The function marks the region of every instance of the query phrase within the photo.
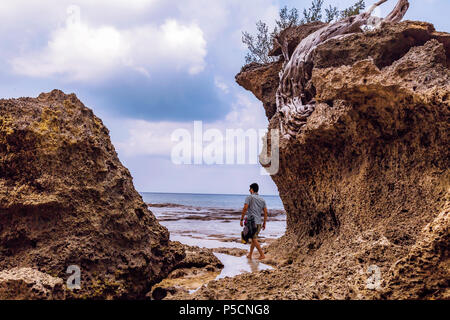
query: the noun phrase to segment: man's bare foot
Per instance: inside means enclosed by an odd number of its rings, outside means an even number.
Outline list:
[[[249,253],[246,257],[249,259],[252,259],[252,257]]]
[[[263,255],[259,257],[258,260],[264,260],[265,258],[265,256]]]

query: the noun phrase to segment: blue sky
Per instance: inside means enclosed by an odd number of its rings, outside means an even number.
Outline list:
[[[136,188],[141,191],[215,193],[246,193],[251,182],[259,182],[262,194],[277,194],[277,189],[269,176],[261,176],[259,165],[174,165],[170,159],[171,133],[178,128],[191,128],[194,120],[202,120],[207,126],[224,131],[228,128],[266,128],[267,123],[262,106],[252,95],[235,84],[234,77],[243,64],[246,49],[241,42],[242,30],[254,31],[256,21],[261,19],[272,25],[281,6],[309,7],[310,1],[242,0],[187,0],[183,1],[161,0],[71,0],[17,0],[0,3],[0,35],[2,42],[0,53],[0,97],[36,96],[40,93],[57,88],[69,93],[73,92],[102,119],[108,128],[121,160],[132,172]],[[450,0],[410,0],[411,6],[405,19],[433,22],[437,30],[449,32],[450,28]],[[331,3],[342,9],[352,4],[351,0],[325,1],[326,6]],[[383,15],[396,3],[391,0],[376,13]]]

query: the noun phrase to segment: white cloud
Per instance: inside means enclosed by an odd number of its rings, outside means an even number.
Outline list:
[[[143,120],[129,120],[124,123],[129,128],[128,130],[129,136],[127,140],[122,142],[115,142],[114,144],[120,152],[122,152],[127,156],[144,155],[169,156],[172,148],[171,133],[175,130],[181,128],[187,128],[187,124],[182,122],[151,122]]]
[[[214,81],[216,87],[220,89],[225,93],[229,93],[229,88],[228,86],[220,76],[215,76]]]
[[[15,73],[37,77],[44,77],[62,75],[71,80],[91,81],[104,78],[124,68],[131,68],[148,76],[155,70],[163,69],[174,71],[183,71],[193,74],[201,72],[205,68],[206,44],[202,30],[195,24],[183,25],[173,19],[169,19],[159,26],[150,24],[124,29],[119,28],[109,25],[95,27],[80,19],[80,12],[79,7],[71,6],[68,9],[69,16],[65,25],[52,33],[46,47],[36,51],[28,52],[12,59],[11,63]]]
[[[144,155],[162,156],[166,157],[170,156],[172,148],[176,143],[170,140],[172,132],[178,129],[186,129],[193,134],[193,122],[151,122],[143,120],[128,120],[125,124],[128,129],[128,138],[124,141],[114,141],[114,144],[120,153],[128,157]],[[245,93],[239,93],[235,95],[235,100],[232,105],[232,109],[223,120],[219,120],[209,123],[203,123],[203,130],[214,129],[218,129],[225,137],[226,129],[253,129],[257,130],[262,129],[266,129],[268,121],[264,114],[264,110],[260,102]]]
[[[12,2],[0,1],[0,38],[6,38],[8,44],[0,52],[0,58],[9,63],[14,73],[34,77],[54,77],[59,80],[100,81],[114,74],[119,74],[125,67],[150,77],[158,68],[164,72],[179,71],[195,74],[204,71],[206,64],[205,60],[207,53],[221,56],[220,65],[224,68],[233,68],[237,57],[229,53],[233,50],[246,50],[241,44],[241,30],[253,31],[255,23],[259,18],[272,23],[277,15],[278,7],[272,0],[229,0],[225,1],[191,0],[187,1],[159,0],[17,0]],[[73,3],[81,10],[81,19],[72,24],[64,23],[67,14],[66,8]],[[8,34],[14,34],[14,38],[10,38]]]

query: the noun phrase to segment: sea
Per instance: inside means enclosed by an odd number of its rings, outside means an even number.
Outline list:
[[[176,193],[143,192],[141,195],[146,203],[151,203],[162,204],[166,203],[173,204],[177,204],[196,207],[213,208],[242,209],[245,199],[249,195],[235,194],[220,194]],[[278,195],[261,195],[265,200],[268,208],[273,209],[284,210],[282,202]]]

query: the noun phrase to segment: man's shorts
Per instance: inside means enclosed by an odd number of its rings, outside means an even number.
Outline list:
[[[253,239],[257,239],[258,236],[261,230],[262,226],[262,224],[257,224],[257,229],[255,233],[252,238]]]

